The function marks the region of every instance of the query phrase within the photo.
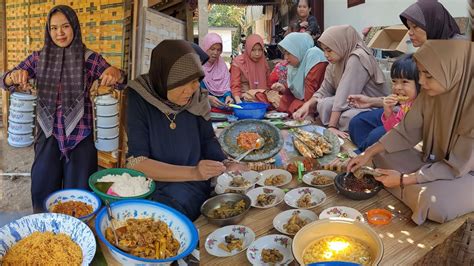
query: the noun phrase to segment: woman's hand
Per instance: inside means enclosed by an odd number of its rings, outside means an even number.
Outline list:
[[[26,86],[28,82],[28,72],[25,70],[21,70],[23,69],[19,70],[15,70],[11,72],[8,75],[5,79],[6,83],[6,85],[17,85]]]
[[[208,98],[211,105],[211,106],[216,107],[223,107],[225,106],[224,103],[221,102],[217,97],[210,95],[209,94]]]
[[[102,74],[99,79],[101,79],[101,86],[110,86],[114,85],[121,80],[122,76],[121,71],[115,67],[111,66],[112,67],[108,67]]]
[[[215,161],[209,160],[201,160],[195,168],[196,172],[197,180],[202,181],[207,180],[213,177],[221,175],[226,169],[226,168],[222,162]]]
[[[235,96],[235,98],[234,96],[236,104],[241,104],[242,102],[242,101],[239,96]]]
[[[300,121],[305,119],[309,114],[310,110],[310,108],[309,104],[305,103],[299,109],[293,113],[293,118]]]
[[[282,93],[286,89],[284,85],[278,82],[274,83],[271,87],[272,90]]]
[[[400,186],[400,177],[401,173],[395,170],[385,169],[375,169],[375,171],[383,175],[379,176],[374,176],[375,179],[381,182],[384,186],[389,188],[398,187]]]
[[[344,138],[348,138],[349,136],[349,134],[336,128],[332,127],[331,127],[327,129],[339,137]]]
[[[391,116],[393,112],[393,110],[398,101],[395,94],[392,94],[384,98],[383,101],[384,114],[385,118],[387,118]]]
[[[347,100],[349,103],[349,105],[359,109],[370,108],[372,107],[371,98],[371,97],[365,95],[359,94],[355,95],[349,95]]]
[[[372,156],[366,152],[363,153],[351,159],[348,163],[346,170],[346,172],[353,172],[365,165],[372,159]]]
[[[227,96],[225,100],[225,103],[226,105],[231,104],[234,102],[233,98],[231,96]]]
[[[308,27],[309,25],[310,24],[306,21],[304,21],[300,23],[300,26],[304,28]]]

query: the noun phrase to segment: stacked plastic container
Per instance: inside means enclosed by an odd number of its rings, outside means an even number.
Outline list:
[[[26,147],[31,145],[34,141],[35,117],[36,104],[37,96],[33,95],[15,92],[10,97],[10,104],[8,122],[8,142],[10,146],[17,147]]]
[[[99,151],[110,152],[114,151],[118,149],[119,141],[119,119],[118,100],[114,98],[111,94],[106,94],[97,96],[94,101],[95,105],[95,129],[96,131],[95,146]]]

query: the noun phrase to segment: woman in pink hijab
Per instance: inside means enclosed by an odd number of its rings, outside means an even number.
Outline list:
[[[236,103],[241,103],[243,101],[251,102],[260,101],[265,101],[258,96],[260,95],[264,96],[264,92],[268,89],[267,81],[270,74],[269,66],[264,55],[264,46],[263,39],[257,34],[252,34],[246,39],[245,52],[234,59],[231,66],[231,88],[232,94],[235,99]]]
[[[209,59],[203,66],[205,76],[202,82],[209,93],[208,97],[211,105],[218,108],[222,108],[233,102],[230,86],[230,75],[224,60],[221,56],[223,48],[221,37],[215,33],[208,33],[204,38],[201,48],[209,55]]]

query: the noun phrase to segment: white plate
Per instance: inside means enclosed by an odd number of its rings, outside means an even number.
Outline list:
[[[243,251],[249,247],[251,243],[255,240],[255,234],[251,228],[241,225],[230,225],[218,229],[211,233],[206,239],[205,244],[205,248],[208,253],[214,256],[221,257],[227,257],[235,255]],[[234,249],[230,253],[225,251],[217,246],[221,243],[225,243],[225,236],[232,234],[237,238],[244,239],[241,251]]]
[[[319,189],[310,187],[303,187],[301,188],[297,188],[293,189],[286,193],[284,200],[285,200],[285,203],[291,207],[295,208],[304,209],[310,209],[318,206],[324,203],[327,197],[325,193]],[[310,196],[311,194],[312,202],[316,204],[306,208],[300,207],[297,204],[298,199],[309,192]]]
[[[261,175],[261,174],[255,171],[245,171],[247,172],[235,173],[230,173],[236,175],[234,176],[240,175],[247,181],[251,182],[248,186],[242,187],[238,187],[230,186],[231,181],[232,183],[233,177],[228,173],[224,173],[217,178],[217,184],[218,184],[225,188],[236,189],[244,189],[249,188],[255,185],[259,179]]]
[[[311,186],[319,188],[327,187],[332,185],[335,183],[334,182],[324,185],[315,185],[311,183],[315,176],[316,176],[320,175],[329,177],[333,179],[337,176],[337,173],[333,172],[334,171],[322,170],[317,170],[315,171],[309,172],[304,175],[303,178],[303,182],[308,185]]]
[[[335,207],[331,207],[324,210],[320,213],[320,219],[322,219],[334,217],[351,219],[356,220],[363,222],[365,221],[362,214],[358,211],[355,209],[349,207],[341,206],[333,206]]]
[[[255,188],[247,192],[246,194],[251,200],[251,206],[255,207],[256,208],[269,208],[277,205],[283,201],[285,194],[283,190],[277,187],[267,186],[263,186],[265,187],[261,187]],[[275,195],[275,198],[272,204],[261,206],[257,204],[257,196],[261,194]]]
[[[289,220],[295,212],[296,212],[300,213],[298,214],[301,219],[306,220],[308,224],[318,219],[318,215],[312,211],[310,210],[301,209],[297,209],[297,210],[292,209],[290,210],[284,211],[278,214],[273,220],[273,225],[275,229],[282,233],[289,235],[296,235],[294,234],[288,233],[286,229],[284,229],[284,225],[288,223]]]
[[[286,177],[285,178],[284,182],[276,186],[279,187],[283,186],[291,182],[292,178],[292,174],[289,172],[285,170],[279,169],[269,169],[271,170],[267,170],[260,172],[261,176],[257,184],[261,186],[266,186],[264,182],[265,182],[266,179],[274,175],[283,175]]]
[[[280,112],[270,112],[272,113],[267,113],[265,114],[265,118],[272,119],[283,119],[289,116],[289,114],[288,113]]]
[[[288,120],[290,121],[285,121],[284,124],[287,127],[300,127],[305,126],[311,124],[311,121],[307,120],[298,121],[296,120]]]
[[[227,188],[222,186],[218,184],[216,184],[215,189],[216,194],[230,193],[233,192],[242,194],[246,194],[246,193],[254,188],[256,187],[254,186],[253,186],[249,188],[245,189],[231,188]]]
[[[284,235],[274,234],[272,235],[267,235],[260,238],[253,242],[247,250],[247,258],[252,265],[287,265],[291,263],[294,259],[292,252],[292,239]],[[277,264],[264,263],[261,256],[262,249],[277,249],[284,256],[281,262]]]

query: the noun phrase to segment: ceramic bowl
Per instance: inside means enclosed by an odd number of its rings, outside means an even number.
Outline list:
[[[242,252],[246,250],[255,239],[255,234],[251,228],[241,225],[230,225],[218,229],[207,236],[205,243],[205,248],[208,253],[214,256],[219,257],[226,257],[233,256]],[[218,247],[219,243],[225,243],[225,237],[231,234],[235,236],[235,237],[243,240],[242,246],[242,250],[233,249],[230,253]]]
[[[75,201],[79,201],[87,204],[92,206],[93,213],[77,218],[81,220],[81,221],[86,222],[90,220],[99,210],[102,206],[100,198],[95,194],[91,192],[85,190],[79,189],[63,189],[65,190],[60,190],[53,193],[49,195],[46,199],[44,203],[44,209],[49,211],[47,212],[52,212],[53,206],[57,204],[62,202]]]
[[[218,184],[216,184],[215,189],[216,194],[221,195],[219,194],[230,193],[234,193],[245,194],[249,191],[255,188],[255,185],[247,188],[234,188],[224,187]]]
[[[346,183],[348,179],[352,177],[353,176],[352,172],[349,177],[345,177],[345,173],[341,173],[335,177],[334,184],[335,187],[337,192],[342,195],[348,198],[355,200],[363,200],[368,199],[376,195],[383,188],[383,184],[376,180],[372,178],[367,181],[371,183],[375,186],[374,187],[373,189],[360,192],[351,190],[346,187]]]
[[[273,225],[275,229],[284,234],[290,235],[294,235],[297,233],[290,233],[285,229],[284,224],[285,226],[293,215],[294,214],[298,214],[299,217],[307,222],[307,224],[317,220],[318,219],[318,215],[312,211],[310,210],[300,209],[296,209],[298,210],[290,209],[292,210],[287,210],[280,213],[273,219]]]
[[[244,171],[246,172],[236,173],[224,173],[217,178],[217,184],[221,185],[223,188],[227,189],[233,189],[244,190],[254,186],[260,178],[261,174],[255,171]],[[231,182],[232,182],[234,177],[238,177],[236,176],[240,176],[244,178],[244,180],[248,181],[250,184],[244,187],[231,186]]]
[[[34,232],[45,232],[62,233],[68,235],[75,243],[79,245],[82,251],[83,260],[81,265],[85,266],[90,264],[95,256],[96,248],[96,243],[94,235],[91,229],[86,224],[71,216],[55,213],[42,213],[25,216],[0,228],[0,262],[10,248],[24,238],[30,235]]]
[[[251,201],[249,197],[243,194],[235,193],[223,193],[225,194],[218,195],[209,199],[205,201],[201,207],[201,214],[211,223],[220,226],[235,224],[237,224],[244,218],[251,206]],[[241,200],[244,200],[245,204],[245,208],[243,212],[237,215],[231,217],[219,219],[210,217],[209,214],[212,210],[219,208],[224,202],[237,202]]]
[[[114,258],[122,265],[169,265],[174,261],[181,259],[187,256],[196,248],[198,240],[198,233],[196,228],[192,222],[184,215],[172,208],[160,203],[146,200],[138,200],[126,200],[115,202],[111,204],[111,209],[113,216],[119,224],[124,222],[130,218],[138,219],[143,218],[151,218],[165,222],[173,233],[174,238],[176,238],[180,245],[178,253],[176,256],[165,259],[147,259],[135,256],[125,252],[111,244],[105,237],[105,229],[111,226],[107,214],[106,208],[102,208],[98,214],[95,223],[95,229],[98,237],[105,245]]]
[[[247,258],[252,265],[260,265],[264,266],[277,265],[289,265],[294,259],[291,248],[292,248],[292,239],[285,235],[276,234],[272,234],[261,237],[252,243],[247,250]],[[263,249],[276,249],[283,255],[283,259],[277,263],[265,263],[262,258],[261,254]]]
[[[384,249],[382,241],[375,231],[366,224],[354,220],[339,218],[331,218],[327,219],[321,219],[307,225],[298,232],[293,239],[292,248],[294,257],[300,265],[304,265],[303,256],[305,249],[310,245],[319,239],[326,236],[346,236],[354,238],[368,245],[371,251],[372,261],[369,265],[379,265],[382,258]]]
[[[246,194],[251,200],[252,207],[259,208],[268,208],[273,207],[279,204],[283,201],[285,194],[283,190],[277,187],[267,186],[263,187],[261,187],[255,188],[246,193]],[[258,204],[257,197],[261,194],[271,195],[275,197],[273,201],[269,204],[264,206]]]
[[[303,177],[303,182],[308,185],[311,186],[315,187],[320,188],[331,186],[334,184],[334,179],[337,175],[337,173],[332,171],[324,170],[317,170],[305,174]],[[331,178],[332,181],[330,183],[318,185],[312,184],[313,179],[317,176],[325,176]]]
[[[34,138],[32,134],[33,133],[19,134],[14,134],[10,132],[8,132],[8,142],[11,146],[16,147],[25,147],[29,146],[34,143]]]
[[[289,115],[288,113],[280,112],[270,112],[265,114],[265,118],[270,119],[283,119],[288,117]]]
[[[306,209],[310,209],[319,206],[325,202],[327,196],[326,195],[323,191],[315,188],[309,187],[305,187],[301,188],[296,188],[291,190],[285,194],[285,198],[284,199],[286,204],[291,207],[293,208]],[[302,207],[298,206],[297,202],[304,194],[310,194],[311,196],[311,201],[312,205],[308,207]]]
[[[351,219],[363,222],[364,218],[362,214],[357,210],[349,207],[341,206],[336,206],[325,209],[321,212],[319,217],[321,218],[319,219],[334,218],[344,218]]]
[[[283,175],[284,176],[284,180],[282,183],[278,184],[274,184],[273,186],[281,187],[286,185],[290,183],[292,179],[292,174],[289,172],[285,170],[279,169],[270,169],[260,172],[261,176],[261,177],[257,183],[258,185],[263,186],[269,186],[265,184],[265,181],[269,178],[273,176],[279,175]]]

